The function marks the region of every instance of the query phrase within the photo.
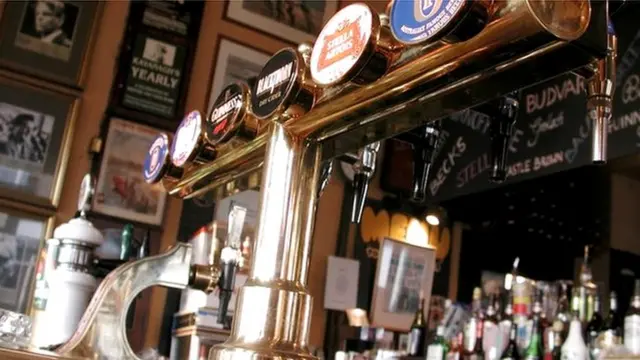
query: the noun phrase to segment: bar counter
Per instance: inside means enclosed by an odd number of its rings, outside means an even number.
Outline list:
[[[85,360],[77,357],[64,357],[52,352],[45,351],[32,349],[28,350],[22,350],[0,347],[0,359],[5,360],[70,360]]]

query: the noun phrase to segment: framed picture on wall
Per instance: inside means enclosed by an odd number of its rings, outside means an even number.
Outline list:
[[[40,263],[39,259],[44,242],[52,233],[54,224],[54,217],[50,216],[27,213],[1,204],[0,209],[0,308],[21,313],[29,313],[31,302],[36,280],[36,264]]]
[[[207,114],[224,87],[236,81],[246,81],[250,78],[258,75],[264,65],[269,60],[270,55],[266,53],[235,41],[224,37],[220,37],[218,43],[216,55],[215,66],[209,94],[209,100],[207,104]]]
[[[338,9],[338,0],[313,0],[291,1],[251,0],[234,0],[226,2],[225,18],[253,28],[267,34],[291,43],[298,44],[306,41],[313,42],[320,32],[325,24]]]
[[[0,28],[0,65],[48,80],[75,87],[82,87],[84,79],[86,59],[99,23],[98,19],[104,2],[90,1],[50,1],[28,0],[26,1],[10,1],[6,3]]]
[[[253,28],[267,34],[291,43],[298,44],[304,42],[313,42],[322,29],[323,26],[338,9],[338,0],[313,0],[289,1],[253,0],[233,0],[226,2],[225,18]]]
[[[158,225],[162,222],[167,195],[161,187],[150,185],[144,181],[142,171],[145,156],[149,146],[159,131],[148,126],[113,117],[109,119],[107,135],[102,154],[99,174],[96,187],[96,196],[94,196],[92,210],[96,212],[114,217],[146,224]]]
[[[422,294],[425,304],[425,318],[428,318],[428,311],[436,262],[435,249],[417,246],[385,237],[381,244],[374,281],[373,298],[371,309],[371,322],[373,327],[382,327],[389,330],[404,332],[408,332],[416,312],[420,304],[420,299]]]
[[[72,131],[77,107],[79,100],[73,96],[56,93],[47,90],[5,79],[0,79],[0,196],[52,208],[57,207],[71,144]]]

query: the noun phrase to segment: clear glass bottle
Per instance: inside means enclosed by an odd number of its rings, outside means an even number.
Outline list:
[[[635,280],[634,294],[631,299],[629,308],[624,320],[624,346],[634,355],[640,355],[640,278]]]
[[[581,289],[576,289],[572,301],[573,318],[570,324],[569,332],[565,341],[561,349],[561,360],[589,360],[589,353],[584,341],[582,334],[583,330],[581,321],[580,320],[580,309],[582,305],[582,296]]]
[[[498,321],[495,297],[495,295],[490,295],[489,302],[486,312],[486,316],[483,323],[483,342],[482,346],[486,360],[498,360],[500,357],[500,352],[501,348],[499,343],[500,339],[500,333],[498,325]]]
[[[609,313],[605,319],[604,324],[602,330],[604,333],[604,346],[612,346],[621,343],[621,325],[620,316],[618,312],[617,301],[617,295],[613,290],[610,294],[610,302]]]

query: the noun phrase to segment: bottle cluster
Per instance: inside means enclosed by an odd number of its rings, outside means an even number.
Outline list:
[[[640,280],[636,280],[634,293],[627,313],[624,317],[619,313],[618,298],[615,292],[608,293],[609,305],[605,316],[598,288],[592,280],[591,270],[588,264],[588,250],[585,250],[585,256],[577,282],[566,281],[546,282],[531,280],[517,275],[517,259],[511,274],[505,277],[504,288],[484,294],[480,287],[474,288],[471,307],[455,304],[445,310],[447,315],[437,327],[436,336],[427,347],[424,355],[429,360],[500,360],[598,360],[614,355],[640,355]],[[452,315],[457,312],[465,315]],[[417,353],[409,355],[421,356]]]

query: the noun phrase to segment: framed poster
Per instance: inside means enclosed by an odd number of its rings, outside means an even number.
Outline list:
[[[131,60],[120,70],[127,73],[126,78],[121,86],[121,94],[120,105],[132,110],[145,113],[175,122],[180,115],[178,111],[181,107],[181,99],[188,49],[186,44],[166,39],[141,31],[136,34],[133,40]]]
[[[43,248],[44,240],[50,236],[53,230],[54,222],[54,216],[32,214],[6,206],[0,204],[0,308],[21,313],[29,313],[36,276],[36,264],[45,262],[39,261]]]
[[[270,58],[269,54],[221,36],[218,42],[218,47],[216,53],[215,69],[213,74],[207,107],[208,113],[222,90],[227,85],[237,81],[247,81],[249,78],[257,76],[262,69],[264,65]]]
[[[106,140],[102,155],[100,167],[92,209],[93,211],[114,217],[146,224],[160,225],[163,218],[166,199],[166,194],[162,188],[148,184],[144,181],[142,171],[145,156],[150,145],[158,133],[156,129],[143,125],[117,118],[110,118]]]
[[[0,33],[0,65],[41,78],[77,88],[82,87],[89,50],[98,25],[103,2],[93,1],[50,1],[29,0],[25,1],[8,1],[4,10]]]
[[[57,206],[71,143],[73,125],[75,121],[75,115],[79,99],[72,96],[56,93],[40,88],[10,80],[0,79],[0,196],[41,206],[53,208]]]
[[[338,9],[338,0],[313,0],[291,1],[251,0],[233,0],[226,1],[225,18],[294,44],[305,42],[313,42],[323,26]]]
[[[420,303],[421,293],[424,298],[425,306],[425,316],[427,320],[436,261],[436,249],[417,246],[385,237],[380,247],[374,283],[371,317],[372,327],[381,327],[391,331],[408,332]]]

